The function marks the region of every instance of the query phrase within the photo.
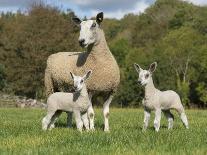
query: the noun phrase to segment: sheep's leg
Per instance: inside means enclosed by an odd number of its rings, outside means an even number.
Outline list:
[[[47,98],[50,94],[54,93],[54,88],[52,78],[50,74],[50,73],[46,67],[44,81],[46,94]]]
[[[82,132],[83,124],[81,117],[81,115],[80,111],[76,110],[75,112],[74,110],[74,114],[77,128],[80,132]]]
[[[88,132],[89,128],[89,122],[87,112],[82,115],[82,120],[85,127]]]
[[[70,128],[72,127],[72,116],[73,112],[67,112],[67,127]]]
[[[156,131],[158,132],[160,127],[161,113],[161,109],[156,109],[155,111],[155,115],[154,126]]]
[[[150,117],[150,110],[149,110],[145,108],[144,111],[144,123],[142,131],[146,131],[147,128],[149,123]]]
[[[51,121],[51,119],[55,113],[56,112],[50,112],[43,118],[42,123],[42,128],[43,130],[47,130]]]
[[[173,127],[174,116],[173,115],[170,111],[171,110],[163,110],[164,115],[165,115],[168,120],[168,129],[172,129]]]
[[[109,131],[109,121],[108,123],[109,115],[109,107],[111,102],[113,98],[113,96],[111,93],[110,95],[105,102],[103,106],[103,110],[104,120],[104,131],[107,132]]]
[[[61,115],[62,111],[56,111],[56,112],[51,119],[51,121],[49,125],[49,129],[51,129],[55,128],[55,123],[59,116]]]
[[[95,130],[94,125],[94,118],[95,114],[92,106],[92,95],[93,97],[92,93],[89,93],[89,97],[90,105],[87,111],[89,119],[90,129],[91,130]]]

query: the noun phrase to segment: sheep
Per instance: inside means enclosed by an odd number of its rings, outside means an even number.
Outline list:
[[[109,115],[109,106],[117,89],[120,82],[120,74],[119,67],[114,57],[110,51],[106,42],[104,33],[100,26],[100,25],[103,20],[103,12],[97,14],[96,20],[90,20],[82,21],[78,18],[73,18],[74,22],[81,27],[79,39],[80,46],[86,48],[86,52],[61,52],[54,54],[50,55],[47,61],[47,66],[45,72],[45,81],[46,95],[48,96],[54,92],[59,91],[66,91],[71,88],[72,84],[72,79],[67,78],[71,72],[78,74],[83,74],[86,70],[91,69],[93,70],[93,74],[87,82],[87,87],[89,94],[90,102],[95,95],[100,94],[104,96],[105,101],[103,106],[104,124],[104,131],[109,131],[109,121],[108,123]],[[94,111],[91,103],[91,105],[88,110],[89,117],[90,129],[94,130]],[[68,113],[68,127],[71,123],[71,113]]]
[[[88,79],[92,72],[90,69],[83,77],[77,76],[75,76],[71,71],[70,73],[72,80],[73,78],[75,91],[74,93],[56,92],[49,96],[47,100],[47,115],[43,118],[42,123],[42,129],[44,130],[51,129],[55,127],[54,124],[56,120],[60,115],[61,114],[63,110],[64,111],[68,112],[69,111],[74,113],[76,122],[77,129],[82,132],[83,125],[83,121],[87,131],[88,129],[89,131],[89,125],[87,113],[87,109],[88,109],[90,105],[89,98],[87,90],[85,83],[85,80]]]
[[[179,96],[176,92],[171,90],[163,91],[156,89],[153,83],[152,75],[155,70],[156,70],[157,65],[156,61],[150,65],[149,70],[145,70],[141,68],[138,64],[134,63],[134,66],[139,75],[138,81],[145,89],[145,96],[142,103],[143,103],[144,109],[144,121],[143,130],[144,132],[147,128],[150,117],[150,112],[155,109],[155,114],[154,127],[157,132],[158,132],[160,127],[161,111],[162,111],[167,118],[168,120],[168,129],[172,129],[173,127],[173,123],[174,117],[172,113],[171,114],[170,109],[175,109],[179,114],[183,123],[187,129],[189,128],[188,123],[188,121],[182,104]]]

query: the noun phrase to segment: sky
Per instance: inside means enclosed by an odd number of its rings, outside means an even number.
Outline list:
[[[0,12],[6,12],[8,11],[15,12],[18,10],[26,11],[32,4],[40,2],[40,1],[46,4],[60,8],[60,9],[65,11],[68,9],[72,9],[75,13],[75,14],[81,18],[85,16],[89,18],[96,15],[97,13],[102,11],[104,12],[104,16],[108,18],[115,18],[119,19],[123,17],[125,14],[130,13],[138,14],[144,12],[144,10],[155,2],[157,0],[0,0]],[[190,2],[196,5],[201,5],[199,6],[207,5],[207,0],[184,0]]]

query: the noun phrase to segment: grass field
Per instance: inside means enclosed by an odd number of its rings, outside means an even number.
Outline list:
[[[110,123],[111,133],[104,133],[102,129],[103,127],[102,114],[100,109],[96,110],[95,125],[97,131],[86,133],[88,132],[79,133],[75,128],[75,124],[73,124],[74,127],[70,129],[65,128],[66,116],[64,113],[57,122],[57,128],[50,131],[45,132],[41,130],[41,120],[45,114],[45,110],[33,109],[19,109],[11,108],[5,109],[1,108],[0,111],[0,154],[200,154],[207,154],[207,111],[201,110],[190,110],[186,112],[190,123],[190,129],[186,130],[175,112],[175,118],[174,129],[169,131],[167,128],[167,121],[163,116],[161,123],[161,128],[159,133],[156,133],[153,128],[153,122],[154,114],[152,116],[149,128],[144,134],[141,130],[143,119],[143,109],[115,109],[111,108],[110,115]]]

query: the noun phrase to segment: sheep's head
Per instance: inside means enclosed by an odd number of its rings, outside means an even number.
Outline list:
[[[148,70],[145,70],[141,68],[138,64],[134,63],[134,66],[139,75],[138,82],[139,83],[144,86],[148,84],[148,83],[152,77],[152,73],[156,70],[157,64],[157,62],[153,62],[150,66]]]
[[[81,77],[82,76],[78,76],[74,75],[71,71],[70,73],[71,77],[73,80],[74,87],[75,91],[79,91],[82,90],[83,86],[84,86],[85,82],[90,76],[92,72],[90,69],[85,75]]]
[[[98,13],[96,17],[96,20],[89,20],[83,21],[76,17],[72,18],[72,19],[76,24],[80,26],[80,30],[79,41],[80,46],[83,47],[87,48],[89,45],[94,44],[100,40],[100,35],[99,37],[98,29],[100,28],[100,24],[103,20],[103,12],[99,13]]]

